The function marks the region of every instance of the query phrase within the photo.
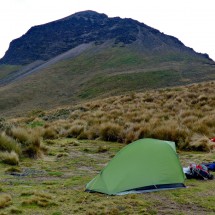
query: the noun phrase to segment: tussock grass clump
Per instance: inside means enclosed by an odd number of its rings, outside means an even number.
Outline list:
[[[125,139],[124,140],[124,141],[126,144],[131,143],[131,142],[144,137],[148,137],[147,136],[145,132],[145,127],[140,125],[141,124],[138,124],[130,123],[125,126],[127,127],[123,132],[125,133],[123,134]]]
[[[6,173],[15,173],[19,172],[19,173],[23,171],[18,167],[13,167],[15,166],[11,167],[10,167],[5,170]]]
[[[104,153],[110,150],[110,148],[105,145],[103,146],[99,146],[97,150],[97,153]]]
[[[15,207],[11,207],[10,209],[10,213],[13,214],[22,214],[22,210],[19,209]]]
[[[57,204],[52,201],[53,197],[50,194],[42,193],[33,192],[28,195],[32,197],[28,197],[28,199],[24,200],[22,203],[23,206],[36,205],[42,207],[46,207],[54,205],[55,205]]]
[[[183,139],[184,141],[186,138],[186,137],[190,136],[189,132],[186,128],[182,128],[180,127],[175,123],[169,123],[165,124],[164,122],[164,124],[157,127],[153,130],[151,132],[151,137],[152,137],[163,140],[175,141],[176,143],[180,141],[179,140]]]
[[[18,165],[19,163],[19,157],[16,153],[16,152],[13,151],[9,152],[5,151],[7,152],[0,152],[0,161],[1,161],[6,164],[13,165]]]
[[[215,106],[214,83],[203,83],[199,84],[194,84],[184,87],[170,88],[158,90],[152,90],[145,93],[133,93],[92,101],[75,106],[62,109],[62,111],[69,114],[58,116],[60,109],[44,113],[47,120],[43,127],[43,131],[41,135],[45,139],[55,139],[59,137],[74,137],[80,139],[99,139],[107,141],[129,143],[141,138],[153,138],[174,141],[181,149],[186,148],[188,149],[192,139],[195,134],[204,135],[209,138],[215,136]],[[25,130],[18,135],[13,131],[13,137],[20,142],[25,142],[29,138]],[[43,120],[38,116],[32,120],[39,122]],[[28,126],[31,121],[25,119]],[[52,117],[58,115],[56,119]]]
[[[73,141],[67,143],[68,145],[79,146],[80,144],[77,140],[73,140]]]
[[[36,205],[41,207],[45,207],[49,205],[50,205],[50,201],[44,198],[36,197],[32,197],[34,198],[30,198],[28,199],[23,201],[22,204],[24,206],[32,205]]]
[[[36,158],[41,157],[45,148],[42,147],[41,142],[41,138],[42,132],[41,134],[41,129],[33,129],[21,127],[15,127],[11,129],[10,134],[11,137],[18,142],[19,145],[21,149],[21,152],[22,156],[26,156],[32,158]]]
[[[200,134],[195,134],[192,138],[189,146],[191,150],[201,151],[210,152],[215,150],[215,143],[211,141],[210,140],[210,139],[205,136],[199,135]]]
[[[82,125],[75,125],[73,126],[69,129],[67,133],[67,137],[78,137],[84,130],[84,126]]]
[[[26,129],[21,127],[13,127],[10,132],[11,133],[7,133],[16,140],[21,143],[24,143],[28,141],[29,135],[29,130]]]
[[[114,141],[112,142],[116,141],[121,142],[123,141],[122,133],[123,129],[120,125],[113,123],[104,123],[106,124],[102,124],[100,128],[100,136],[102,140],[109,141]]]
[[[46,139],[54,139],[58,138],[58,135],[55,127],[48,127],[44,129],[43,138]]]
[[[12,204],[12,199],[11,195],[7,194],[0,194],[0,208],[4,208]]]
[[[5,131],[11,127],[11,124],[6,121],[5,119],[0,117],[0,133],[4,131]]]
[[[9,152],[13,151],[17,153],[15,154],[21,155],[21,148],[20,144],[19,144],[13,139],[4,134],[0,134],[0,151],[5,151]]]
[[[30,196],[34,195],[35,191],[24,191],[19,195],[22,196]]]
[[[51,140],[47,140],[45,141],[47,145],[54,145],[55,143],[55,141]]]
[[[151,132],[152,133],[154,128],[153,128],[152,124],[148,123],[147,124],[139,125],[139,129],[137,130],[137,134],[136,139],[147,138],[151,136]]]

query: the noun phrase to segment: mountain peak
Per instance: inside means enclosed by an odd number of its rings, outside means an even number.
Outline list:
[[[84,17],[82,16],[91,17],[102,16],[107,18],[108,16],[103,13],[99,13],[95,11],[90,10],[86,10],[84,11],[78,12],[72,15],[75,16],[81,16]]]
[[[111,43],[113,47],[118,44],[122,47],[133,44],[135,46],[144,54],[149,55],[167,55],[165,56],[183,55],[183,59],[187,55],[203,59],[208,59],[207,55],[200,55],[187,47],[176,38],[171,36],[166,35],[157,30],[137,21],[130,19],[124,19],[117,17],[110,18],[105,14],[89,10],[84,11],[78,12],[64,18],[45,24],[33,27],[25,34],[21,37],[12,41],[6,53],[2,59],[0,59],[0,64],[24,65],[32,63],[36,61],[46,61],[74,48],[84,44],[90,44],[100,45],[106,42]]]
[[[95,11],[91,10],[87,10],[79,12],[78,12],[71,15],[60,20],[62,21],[67,20],[71,18],[76,18],[80,19],[78,18],[93,19],[104,19],[109,17],[107,15],[103,13],[99,13]]]

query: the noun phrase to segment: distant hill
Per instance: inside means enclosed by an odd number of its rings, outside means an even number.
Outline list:
[[[0,61],[0,108],[2,113],[15,113],[19,110],[25,111],[43,108],[51,108],[59,105],[72,103],[94,98],[120,94],[129,91],[141,91],[147,89],[159,88],[171,86],[182,85],[215,79],[215,63],[211,60],[207,54],[196,53],[193,49],[187,47],[175,37],[166,35],[157,30],[135,20],[129,19],[123,19],[118,17],[110,18],[106,15],[91,11],[83,11],[59,20],[42,25],[32,27],[28,32],[21,37],[12,41],[5,55]]]

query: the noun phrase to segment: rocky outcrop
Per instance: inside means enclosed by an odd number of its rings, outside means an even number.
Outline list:
[[[98,13],[93,11],[83,11],[72,15],[65,18],[42,25],[32,27],[28,32],[21,37],[12,41],[4,57],[0,60],[0,64],[25,65],[39,60],[46,61],[75,47],[87,43],[93,43],[99,45],[109,40],[113,42],[113,44],[119,44],[128,45],[140,40],[143,47],[142,51],[146,51],[146,53],[157,51],[162,52],[162,50],[173,49],[184,50],[192,54],[196,54],[194,51],[184,46],[177,38],[163,34],[157,30],[137,21],[130,19],[123,19],[118,17],[110,18],[107,15]],[[202,58],[208,58],[208,56],[201,55]]]

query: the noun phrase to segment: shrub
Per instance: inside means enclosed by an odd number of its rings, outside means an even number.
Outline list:
[[[19,156],[15,153],[17,152],[12,151],[10,152],[0,152],[0,159],[3,163],[11,165],[18,165],[19,161]]]

